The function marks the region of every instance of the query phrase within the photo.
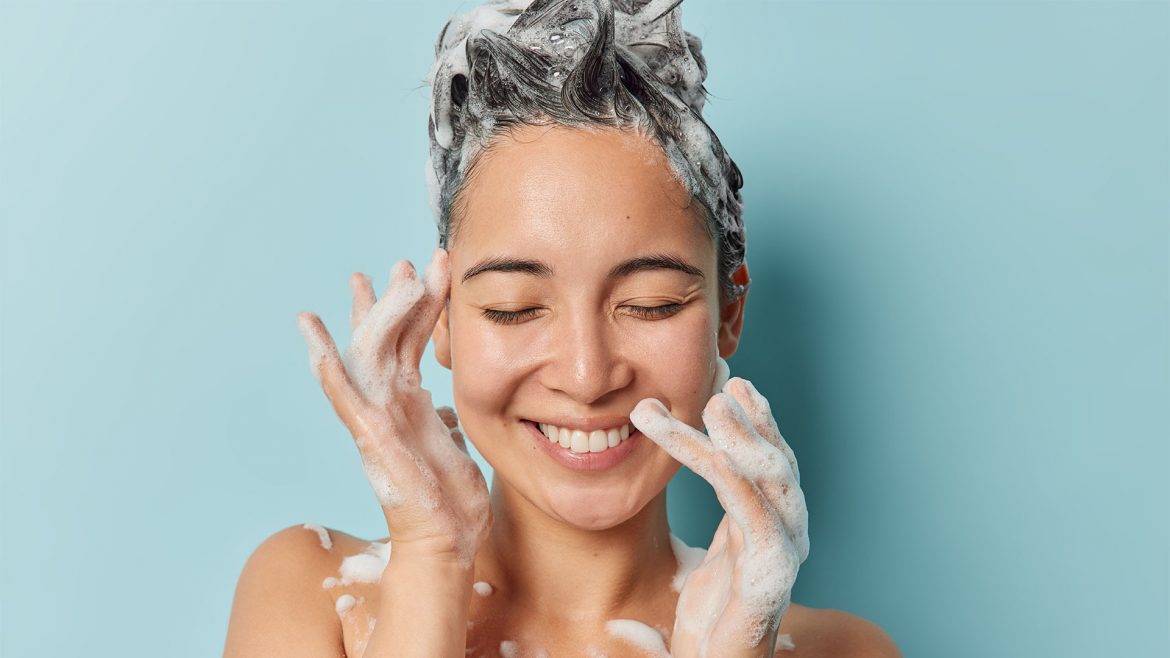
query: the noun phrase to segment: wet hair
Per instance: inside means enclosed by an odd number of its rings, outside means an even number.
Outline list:
[[[721,296],[730,301],[745,294],[748,286],[734,284],[729,276],[744,262],[745,235],[742,217],[742,174],[701,115],[707,92],[703,85],[707,72],[699,38],[681,29],[680,0],[490,0],[446,22],[436,43],[436,58],[429,75],[432,92],[428,127],[430,150],[426,171],[430,200],[439,232],[439,245],[446,248],[456,230],[461,211],[460,195],[474,175],[476,162],[498,137],[521,125],[632,129],[661,145],[673,172],[697,203],[697,214],[716,245]]]

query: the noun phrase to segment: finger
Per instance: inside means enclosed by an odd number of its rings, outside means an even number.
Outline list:
[[[769,402],[754,386],[750,381],[738,377],[734,377],[728,380],[727,392],[738,401],[746,413],[756,431],[762,438],[778,448],[786,457],[797,485],[800,481],[799,467],[794,453],[782,436],[771,411]]]
[[[809,555],[808,517],[805,497],[803,491],[790,476],[780,479],[771,479],[760,482],[758,485],[762,493],[768,500],[781,521],[783,531],[803,561]]]
[[[468,452],[464,437],[459,427],[459,422],[455,410],[447,406],[437,407],[436,411],[448,429],[452,439],[461,450],[466,453]]]
[[[761,485],[778,482],[795,482],[795,478],[786,459],[778,448],[759,436],[746,412],[735,397],[728,393],[718,393],[710,399],[703,412],[704,423],[713,442],[720,450],[727,452],[739,472]]]
[[[736,520],[744,533],[758,537],[783,534],[798,547],[807,545],[807,513],[803,495],[786,460],[780,451],[757,434],[747,414],[736,398],[728,393],[719,393],[711,398],[705,408],[702,416],[712,442],[728,461],[736,476],[754,482],[756,495],[762,497],[764,509],[755,509],[751,503]],[[750,531],[747,524],[755,524]]]
[[[404,461],[385,450],[374,437],[378,433],[372,428],[368,427],[359,412],[362,399],[351,379],[329,333],[318,316],[307,311],[297,315],[298,326],[308,343],[313,370],[337,414],[353,435],[367,477],[383,507],[391,507],[402,503],[404,492],[423,490],[428,472],[419,465],[417,469],[403,468]]]
[[[742,643],[748,646],[755,646],[777,629],[783,616],[790,604],[792,587],[796,580],[799,564],[791,547],[782,536],[770,545],[762,548],[747,546],[737,577],[736,595],[728,598],[724,613],[731,624],[723,626],[712,635],[711,642]]]
[[[647,398],[640,401],[631,412],[630,417],[631,423],[644,435],[660,446],[673,458],[705,479],[710,480],[711,474],[711,457],[715,450],[709,439],[700,432],[672,416],[661,402],[653,398]]]
[[[667,453],[710,483],[725,510],[747,532],[767,532],[772,514],[765,497],[751,480],[745,477],[727,453],[716,448],[708,437],[675,417],[656,399],[648,398],[639,402],[630,414],[631,421],[642,433],[664,449]]]
[[[362,428],[358,428],[356,409],[358,398],[356,390],[351,381],[335,345],[326,327],[318,316],[310,312],[302,312],[297,315],[297,324],[308,346],[312,371],[340,419],[356,434]]]
[[[446,426],[450,429],[456,429],[458,426],[458,419],[456,413],[452,407],[446,406],[436,407],[436,411]]]
[[[722,550],[727,542],[727,538],[729,518],[725,513],[713,537],[711,544],[708,549],[709,554],[715,554]]]
[[[780,435],[765,398],[746,380],[737,377],[729,380],[726,391],[736,402],[735,410],[741,423],[750,423],[761,438],[761,449],[754,451],[754,456],[745,462],[754,470],[754,478],[761,490],[776,510],[784,524],[785,531],[803,560],[808,554],[809,549],[807,508],[805,498],[799,484],[799,472],[795,468],[795,456]]]
[[[705,428],[713,444],[719,449],[727,452],[747,475],[755,475],[750,470],[764,444],[763,439],[757,436],[746,414],[734,397],[725,393],[717,393],[709,399],[702,413]]]
[[[356,272],[351,275],[350,281],[353,297],[350,320],[351,326],[351,333],[356,330],[376,302],[375,294],[369,277],[362,272]]]
[[[402,362],[417,368],[450,291],[450,265],[448,252],[441,248],[436,248],[424,273],[424,294],[418,301],[408,326],[404,327],[400,341],[399,356]]]
[[[402,321],[411,311],[424,292],[423,284],[418,279],[413,265],[408,260],[400,260],[391,269],[390,280],[382,296],[371,308],[366,319],[354,334],[353,341],[361,350],[375,355],[380,359],[389,356],[387,352],[397,345],[402,328]]]
[[[457,428],[452,428],[450,432],[452,439],[455,443],[464,453],[468,453],[468,451],[464,437],[461,431]]]

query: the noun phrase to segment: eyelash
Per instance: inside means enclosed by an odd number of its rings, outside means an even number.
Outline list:
[[[487,319],[498,324],[516,324],[533,318],[540,309],[536,308],[529,308],[518,311],[504,311],[493,309],[484,309],[483,314]],[[623,308],[633,309],[634,314],[643,319],[651,320],[664,318],[670,316],[682,308],[683,304],[673,303],[653,307],[627,306]]]

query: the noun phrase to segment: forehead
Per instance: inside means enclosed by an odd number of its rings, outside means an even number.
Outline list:
[[[627,253],[632,249],[669,250],[685,253],[706,263],[708,254],[713,258],[713,246],[702,222],[700,208],[673,173],[661,148],[652,140],[631,131],[603,128],[589,130],[559,126],[522,126],[496,140],[480,160],[461,197],[462,210],[451,250],[476,252],[514,250],[518,247],[551,249],[585,249],[596,255]]]

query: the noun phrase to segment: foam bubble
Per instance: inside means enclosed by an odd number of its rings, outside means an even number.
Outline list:
[[[671,547],[679,567],[672,581],[672,589],[676,592],[681,592],[686,579],[693,570],[700,564],[707,554],[707,550],[689,546],[675,535],[670,534]]]
[[[606,629],[610,634],[638,647],[652,656],[664,658],[669,658],[670,654],[667,648],[662,633],[650,626],[640,621],[628,619],[607,620]]]
[[[338,615],[343,615],[354,607],[356,603],[355,597],[349,594],[343,594],[336,599],[335,608]]]
[[[301,527],[316,532],[319,538],[320,543],[325,550],[331,550],[333,544],[330,535],[322,526],[311,523],[306,523]]]
[[[390,558],[391,548],[390,542],[369,542],[362,553],[345,557],[340,566],[340,580],[336,580],[331,584],[325,586],[347,585],[356,582],[376,583],[380,581],[382,574],[385,570]]]
[[[376,626],[377,619],[372,615],[368,617],[366,633],[364,637],[358,638],[357,645],[357,649],[363,654],[374,631]]]
[[[730,371],[728,362],[717,354],[716,359],[716,371],[713,394],[722,390],[730,378]]]

